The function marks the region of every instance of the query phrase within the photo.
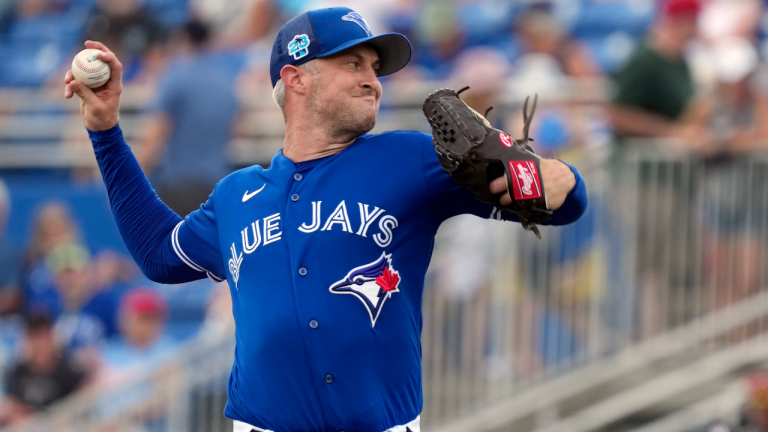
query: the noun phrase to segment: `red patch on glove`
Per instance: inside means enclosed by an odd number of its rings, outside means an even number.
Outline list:
[[[540,198],[542,197],[541,184],[540,178],[534,162],[530,161],[510,161],[509,164],[513,177],[511,181],[513,187],[514,197],[517,200]]]

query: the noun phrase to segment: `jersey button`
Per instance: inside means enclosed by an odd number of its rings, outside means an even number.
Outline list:
[[[316,329],[317,328],[319,324],[317,320],[312,319],[309,323],[309,324],[312,329]]]
[[[293,177],[295,181],[301,181],[303,178],[302,174],[300,173],[295,173]]]
[[[329,384],[333,381],[333,376],[330,374],[326,374],[324,378],[326,383],[330,383]]]
[[[290,198],[291,198],[291,200],[295,202],[299,200],[299,195],[297,194],[292,194]]]
[[[300,276],[306,276],[308,272],[308,270],[306,268],[302,267],[300,268],[299,268],[298,272]]]

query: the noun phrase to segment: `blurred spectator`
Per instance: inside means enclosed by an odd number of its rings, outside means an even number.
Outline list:
[[[763,2],[759,0],[710,0],[703,4],[702,12],[699,21],[699,25],[702,37],[708,41],[715,41],[725,38],[733,37],[750,38],[754,37],[762,17]]]
[[[216,182],[230,172],[227,156],[227,146],[238,109],[238,103],[233,86],[235,73],[216,61],[215,54],[208,51],[209,31],[205,25],[195,20],[186,24],[177,35],[182,53],[170,66],[160,85],[154,104],[154,114],[150,118],[138,159],[145,172],[149,176],[161,199],[181,216],[185,216],[206,201]]]
[[[28,319],[24,339],[22,343],[23,357],[16,365],[12,367],[6,377],[7,396],[3,404],[2,420],[6,424],[21,420],[30,414],[43,408],[75,391],[85,381],[85,374],[73,365],[67,356],[62,354],[56,344],[50,320],[44,316],[36,316]]]
[[[523,52],[522,57],[516,61],[517,67],[525,71],[529,68],[537,65],[547,59],[553,63],[564,75],[577,78],[595,76],[600,76],[600,70],[587,47],[575,40],[571,39],[549,12],[540,8],[532,8],[519,18],[514,28]]]
[[[165,56],[163,45],[165,41],[167,32],[163,25],[157,20],[152,15],[142,4],[141,0],[98,0],[98,8],[87,27],[87,39],[102,42],[117,55],[124,67],[123,76],[123,81],[145,78],[151,80],[163,69]]]
[[[668,0],[663,3],[661,10],[646,39],[636,50],[628,61],[615,75],[613,102],[609,109],[609,117],[616,134],[621,137],[631,136],[676,137],[675,143],[690,149],[704,149],[709,141],[709,131],[680,121],[686,109],[690,109],[695,93],[695,84],[684,55],[688,43],[696,36],[698,15],[701,8],[700,0]]]
[[[126,260],[111,252],[102,252],[91,262],[89,251],[78,242],[79,230],[66,207],[58,203],[51,203],[44,206],[36,217],[30,248],[26,256],[25,304],[24,308],[27,315],[45,315],[55,323],[56,330],[64,348],[69,351],[75,351],[83,347],[99,345],[106,338],[117,333],[117,293],[111,290],[117,284],[131,279],[134,266],[126,265]]]
[[[135,288],[126,293],[120,304],[119,321],[120,334],[105,344],[102,350],[102,361],[97,384],[107,391],[97,404],[96,410],[102,418],[119,418],[120,413],[127,409],[140,407],[140,413],[134,413],[130,427],[146,431],[155,431],[166,430],[165,419],[166,410],[150,402],[154,387],[163,385],[177,378],[173,364],[167,364],[172,358],[174,342],[163,333],[168,314],[168,308],[165,300],[156,290],[148,288]],[[150,371],[150,375],[143,374]]]
[[[507,77],[510,71],[510,66],[503,55],[491,48],[485,47],[476,47],[462,52],[457,59],[455,65],[455,72],[449,80],[457,90],[468,85],[469,89],[461,94],[462,100],[479,113],[485,113],[491,106],[496,108],[488,113],[488,120],[497,127],[501,127],[504,111],[500,97],[503,93]]]
[[[528,107],[529,113],[532,108],[534,95],[538,97],[537,107],[530,128],[529,136],[534,140],[530,145],[540,154],[545,157],[555,157],[558,152],[569,146],[582,144],[590,141],[586,134],[590,112],[582,106],[573,105],[569,98],[569,81],[550,56],[524,56],[518,64],[510,80],[513,85],[512,93],[520,109],[511,110],[505,117],[505,128],[515,138],[520,138],[524,125],[522,109],[525,98],[530,96]]]
[[[238,36],[238,40],[249,43],[244,52],[244,61],[243,69],[238,78],[237,87],[242,88],[260,87],[267,88],[271,85],[269,67],[271,52],[275,37],[272,29],[284,21],[280,15],[274,0],[261,0],[254,5],[249,16],[248,24]]]
[[[0,178],[0,288],[0,316],[5,316],[20,310],[22,297],[21,288],[21,264],[18,251],[3,239],[3,234],[11,209],[10,193],[2,180]]]
[[[61,203],[54,202],[45,204],[36,215],[30,244],[23,258],[23,269],[24,311],[29,316],[37,314],[47,314],[54,320],[59,312],[57,304],[57,294],[52,290],[53,282],[51,272],[45,264],[45,259],[49,252],[61,245],[78,243],[80,237],[79,230],[68,209]]]
[[[548,157],[555,157],[557,152],[567,147],[593,141],[586,135],[591,123],[590,113],[585,107],[572,105],[570,96],[582,90],[581,84],[602,74],[588,49],[582,43],[570,38],[547,9],[539,7],[533,7],[521,15],[513,28],[522,52],[515,62],[510,82],[513,98],[521,105],[526,96],[538,95],[539,103],[530,132],[535,150]],[[519,109],[508,114],[505,128],[518,135],[523,128],[523,117]]]
[[[34,222],[31,243],[25,259],[33,265],[42,261],[48,253],[57,246],[64,244],[76,243],[79,240],[80,234],[79,230],[68,209],[63,203],[53,202],[44,205],[38,212]]]
[[[81,246],[74,244],[66,244],[56,248],[46,257],[47,265],[53,275],[54,286],[58,299],[60,313],[55,320],[55,329],[63,348],[74,353],[82,348],[99,346],[108,337],[116,333],[117,302],[110,291],[102,291],[96,290],[94,275],[95,266],[90,263],[89,253]]]
[[[760,59],[756,48],[753,43],[744,38],[728,37],[720,40],[714,44],[710,50],[710,56],[716,81],[714,90],[700,99],[701,103],[685,114],[685,121],[694,127],[712,130],[715,143],[712,150],[713,157],[764,148],[768,132],[768,99],[764,85],[765,77],[758,74],[758,70]]]
[[[119,323],[120,335],[107,342],[103,350],[103,360],[105,368],[103,378],[107,382],[117,382],[129,377],[130,373],[142,369],[150,369],[161,364],[170,357],[171,349],[175,344],[164,334],[164,329],[167,318],[168,310],[167,304],[163,297],[155,290],[148,288],[135,288],[128,292],[121,301],[119,313]]]
[[[698,127],[713,129],[714,150],[707,160],[705,182],[705,254],[705,269],[710,286],[716,290],[712,293],[713,307],[722,307],[753,294],[759,289],[761,241],[759,228],[767,205],[762,186],[768,183],[768,174],[762,170],[750,168],[749,152],[768,148],[768,97],[758,74],[759,58],[756,47],[747,39],[730,37],[721,40],[712,47],[710,55],[717,82],[714,90],[695,111],[687,114],[687,121]]]
[[[191,0],[190,7],[194,16],[209,27],[217,43],[226,45],[246,43],[259,40],[265,37],[273,26],[278,22],[278,10],[274,0],[237,0],[225,2],[218,0]]]
[[[94,287],[98,290],[114,290],[121,295],[131,287],[130,284],[135,281],[138,270],[134,261],[130,258],[110,250],[102,250],[97,254],[92,262],[93,272],[92,276]]]
[[[433,0],[422,1],[421,7],[409,9],[415,15],[412,20],[415,25],[415,38],[417,46],[413,53],[412,65],[419,69],[419,73],[424,79],[433,80],[447,79],[453,72],[453,64],[457,57],[465,46],[465,33],[457,16],[456,4]]]

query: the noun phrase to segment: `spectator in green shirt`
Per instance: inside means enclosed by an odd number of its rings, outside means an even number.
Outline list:
[[[702,148],[708,140],[706,131],[682,121],[685,112],[694,101],[695,87],[689,67],[684,58],[684,51],[689,41],[696,36],[698,15],[701,8],[700,0],[669,0],[661,6],[661,10],[645,41],[641,43],[629,60],[614,76],[614,91],[608,113],[615,133],[619,137],[666,137],[677,138],[683,146],[693,150]]]

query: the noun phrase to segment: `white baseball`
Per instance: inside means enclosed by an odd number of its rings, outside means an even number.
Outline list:
[[[97,55],[100,51],[96,49],[85,49],[78,53],[75,57],[72,63],[72,72],[74,78],[90,88],[94,88],[99,87],[107,83],[111,76],[111,69],[108,64],[99,59]]]

